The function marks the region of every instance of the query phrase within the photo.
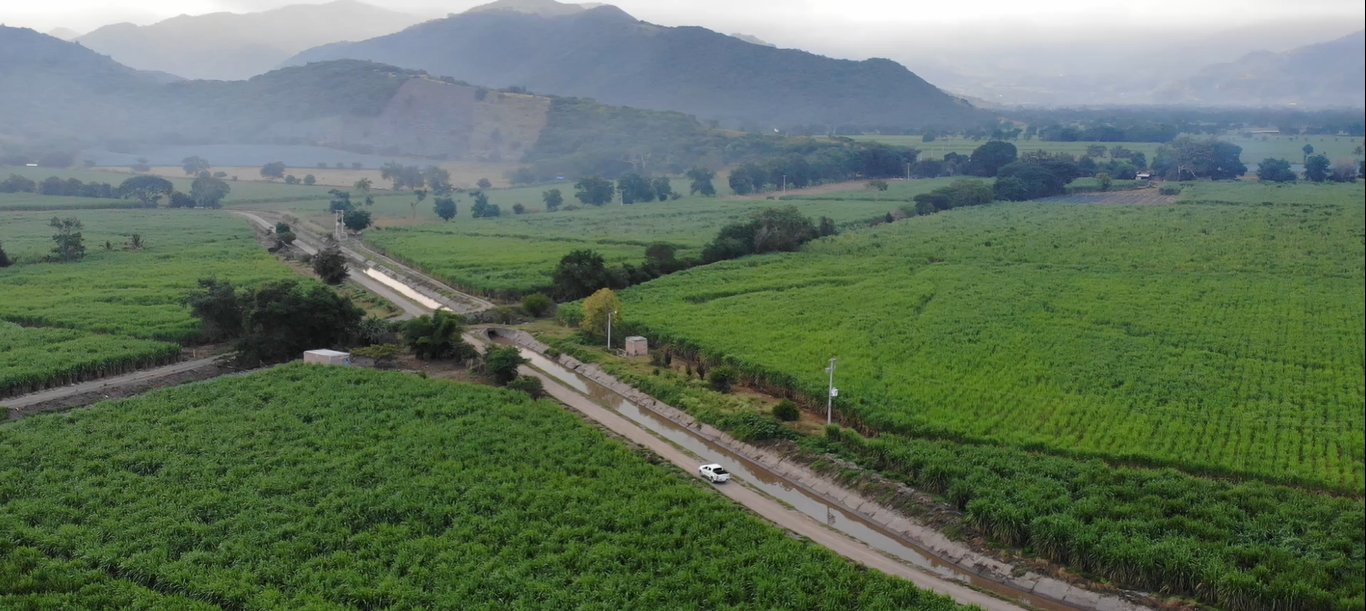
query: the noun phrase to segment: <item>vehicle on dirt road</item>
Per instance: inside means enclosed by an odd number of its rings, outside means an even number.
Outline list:
[[[699,473],[702,478],[706,479],[712,483],[724,483],[730,479],[731,474],[718,464],[706,464],[699,467]]]

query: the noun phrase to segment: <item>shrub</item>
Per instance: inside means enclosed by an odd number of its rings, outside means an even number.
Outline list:
[[[1172,185],[1164,186],[1159,188],[1159,194],[1169,196],[1173,196],[1178,195],[1182,192],[1182,188],[1180,186]]]
[[[520,354],[516,347],[509,346],[491,346],[484,355],[484,370],[489,375],[500,385],[506,386],[518,377],[517,367],[527,362]]]
[[[403,348],[397,344],[388,343],[354,348],[351,352],[353,356],[374,360],[376,368],[389,368],[393,366],[396,358],[400,353]]]
[[[538,399],[544,396],[544,389],[542,381],[538,377],[520,375],[507,383],[506,387],[510,389],[520,391],[526,393],[534,399]]]
[[[729,392],[737,376],[736,372],[732,367],[726,366],[720,366],[710,371],[707,375],[707,379],[710,386],[714,391],[725,393]]]
[[[792,400],[783,399],[772,408],[772,415],[780,421],[789,422],[795,421],[799,419],[800,413],[796,404]]]
[[[555,305],[553,301],[546,295],[539,293],[535,293],[524,298],[521,305],[524,311],[529,315],[536,318],[540,318],[550,311]]]
[[[463,360],[474,357],[474,350],[460,338],[463,328],[463,320],[457,315],[444,311],[437,311],[433,315],[419,317],[406,322],[403,331],[405,344],[412,349],[417,357],[424,360],[448,358]]]

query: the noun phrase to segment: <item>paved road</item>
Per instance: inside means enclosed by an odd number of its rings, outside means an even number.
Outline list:
[[[889,557],[856,540],[830,529],[818,521],[734,479],[728,484],[714,486],[717,491],[758,514],[762,518],[860,564],[911,582],[918,587],[946,595],[963,604],[973,605],[989,611],[1022,609],[1018,605],[928,573]],[[554,377],[529,366],[522,366],[519,373],[540,379],[548,395],[575,410],[590,420],[602,425],[617,435],[646,448],[690,474],[702,463],[701,459],[657,436],[637,424],[561,383]],[[475,345],[487,346],[487,339],[471,333],[464,336]]]

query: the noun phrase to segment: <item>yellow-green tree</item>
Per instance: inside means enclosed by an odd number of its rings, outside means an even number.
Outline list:
[[[605,336],[607,331],[608,313],[612,314],[613,326],[619,324],[622,319],[622,310],[620,301],[615,292],[607,288],[601,288],[583,301],[583,317],[580,324],[581,329],[596,336]]]

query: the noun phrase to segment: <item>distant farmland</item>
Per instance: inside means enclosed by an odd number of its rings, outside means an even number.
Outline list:
[[[1297,164],[1304,158],[1303,147],[1307,144],[1313,146],[1316,153],[1326,154],[1331,160],[1348,159],[1362,160],[1363,155],[1355,151],[1366,139],[1347,136],[1285,136],[1273,135],[1246,137],[1225,134],[1219,138],[1242,147],[1242,160],[1253,172],[1257,163],[1268,157],[1283,158]],[[866,140],[913,147],[921,151],[921,158],[941,158],[948,153],[970,154],[973,150],[987,141],[956,137],[938,138],[930,142],[924,142],[921,136],[877,135],[850,136],[857,140]],[[1011,141],[1020,152],[1041,151],[1052,153],[1066,153],[1078,156],[1086,154],[1088,146],[1101,145],[1108,149],[1117,146],[1144,153],[1150,163],[1160,144],[1147,142],[1067,142],[1019,139]]]

